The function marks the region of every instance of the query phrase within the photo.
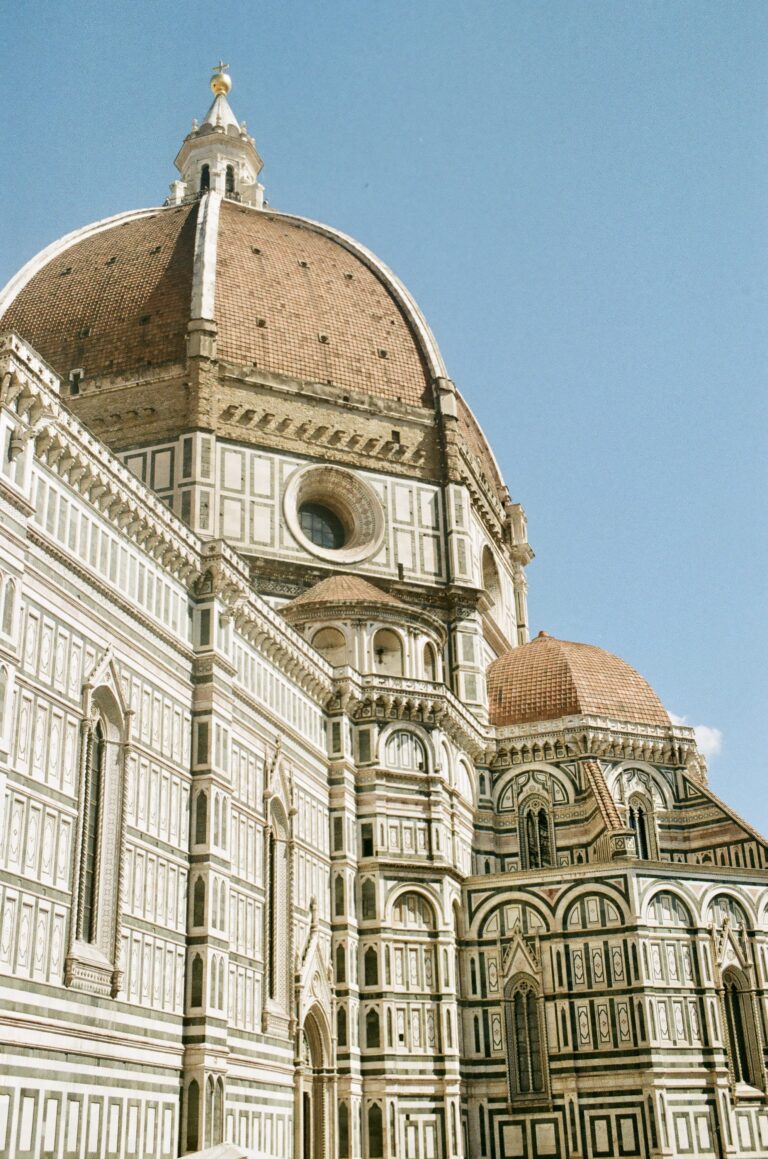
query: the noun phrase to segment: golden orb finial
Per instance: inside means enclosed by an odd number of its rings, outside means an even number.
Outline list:
[[[210,82],[211,88],[215,95],[226,95],[231,91],[232,85],[231,77],[225,71],[229,66],[221,60],[214,68],[213,75]]]

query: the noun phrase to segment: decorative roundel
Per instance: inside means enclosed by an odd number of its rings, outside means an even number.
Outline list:
[[[285,516],[289,529],[299,544],[314,555],[333,562],[352,563],[369,558],[380,548],[384,534],[384,514],[381,503],[369,486],[349,471],[333,466],[308,466],[297,471],[290,477],[283,502]]]

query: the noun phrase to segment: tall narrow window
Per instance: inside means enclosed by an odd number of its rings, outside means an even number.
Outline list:
[[[366,1028],[366,1046],[369,1048],[378,1048],[380,1045],[380,1022],[378,1012],[374,1009],[370,1009],[367,1013],[365,1022]]]
[[[545,868],[553,865],[553,855],[550,819],[548,811],[542,803],[537,802],[529,805],[522,813],[521,836],[521,851],[524,869]]]
[[[627,817],[629,826],[635,833],[637,857],[644,860],[652,859],[655,855],[654,831],[648,803],[643,797],[637,795],[630,798],[627,809]]]
[[[375,947],[369,947],[366,951],[364,957],[364,982],[366,986],[374,986],[378,985],[378,956]]]
[[[205,922],[205,883],[203,878],[198,878],[195,883],[193,894],[193,926],[202,926]]]
[[[344,1102],[340,1102],[338,1112],[338,1149],[339,1159],[349,1159],[349,1112],[348,1105]]]
[[[531,1097],[544,1094],[546,1090],[541,1026],[537,993],[532,982],[525,979],[508,986],[506,996],[506,1017],[509,1085],[511,1097]]]
[[[100,821],[106,745],[103,724],[99,719],[89,736],[86,772],[87,781],[86,786],[83,836],[81,858],[81,904],[79,918],[78,938],[91,944],[97,940],[97,876],[98,866]]]
[[[287,910],[288,896],[287,845],[288,833],[287,818],[282,802],[274,797],[269,805],[270,823],[264,842],[264,870],[265,892],[264,923],[265,962],[264,973],[264,990],[267,1000],[265,1012],[268,1021],[275,1012],[275,1006],[285,1009],[288,998],[288,914]]]
[[[373,920],[376,916],[376,899],[374,882],[370,879],[366,879],[362,884],[361,890],[362,912],[362,920]]]
[[[725,1016],[729,1059],[735,1083],[747,1084],[756,1087],[763,1086],[753,1056],[757,1040],[754,1016],[750,993],[734,970],[729,969],[723,974]]]
[[[199,1146],[199,1105],[200,1099],[198,1082],[193,1079],[190,1083],[187,1092],[187,1149],[197,1150]]]
[[[201,169],[200,176],[200,193],[207,192],[210,188],[210,168],[208,164],[204,164]]]
[[[225,175],[225,192],[228,196],[235,192],[235,173],[233,165],[227,165]]]
[[[373,1104],[368,1111],[368,1154],[371,1159],[380,1159],[383,1155],[383,1137],[382,1116],[381,1107],[377,1104]]]
[[[277,843],[274,832],[270,831],[268,849],[268,867],[269,871],[268,888],[269,921],[268,972],[268,996],[274,999],[276,992],[276,949],[275,940],[278,935],[276,918],[277,898],[276,880],[277,876]]]
[[[205,844],[207,840],[207,794],[202,790],[198,795],[196,803],[195,824],[195,844]]]
[[[11,635],[13,630],[15,595],[15,585],[13,580],[9,580],[6,585],[3,607],[2,620],[2,630],[4,634]]]

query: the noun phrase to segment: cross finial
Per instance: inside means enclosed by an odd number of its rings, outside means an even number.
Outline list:
[[[211,80],[211,88],[215,95],[226,95],[231,91],[232,83],[231,79],[225,70],[229,67],[223,60],[220,60],[218,65],[214,66],[213,73]]]

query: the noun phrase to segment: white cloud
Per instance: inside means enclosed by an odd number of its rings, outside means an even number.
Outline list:
[[[699,724],[688,726],[693,728],[698,748],[709,761],[721,751],[723,735],[721,730],[712,726]],[[687,717],[670,712],[669,716],[673,724],[688,725]]]

